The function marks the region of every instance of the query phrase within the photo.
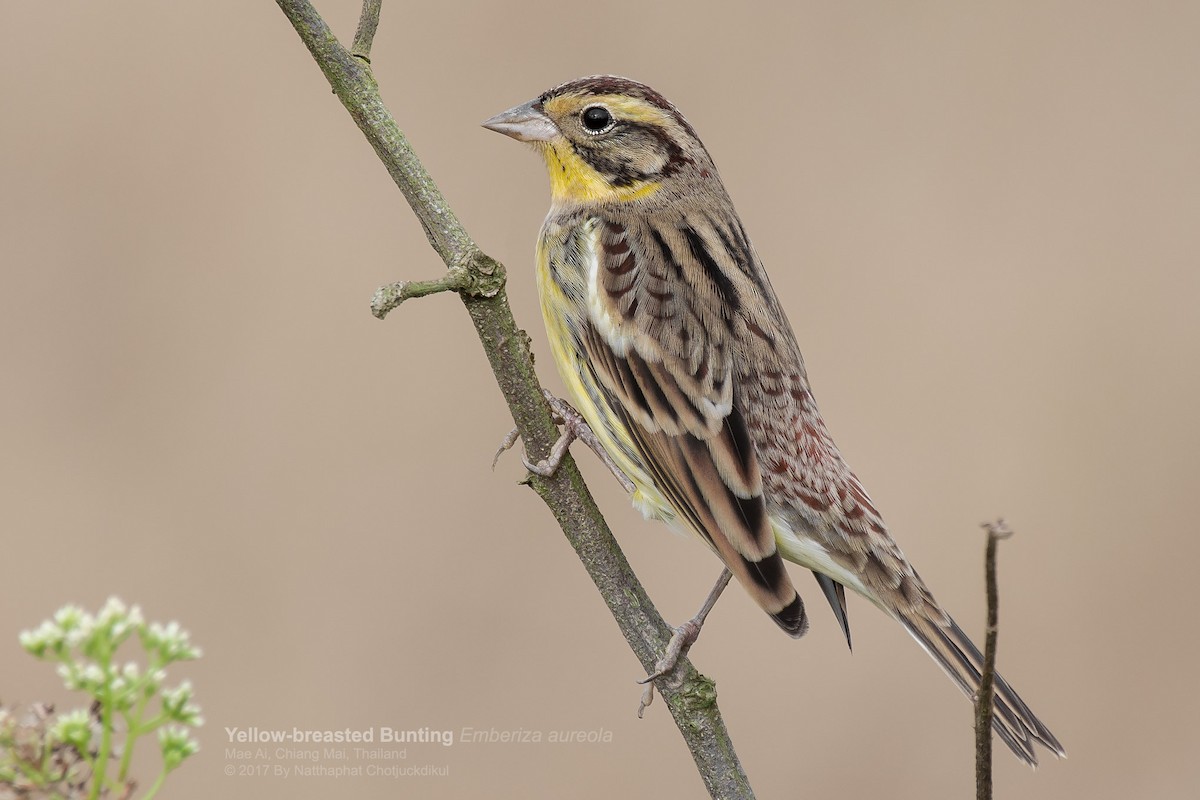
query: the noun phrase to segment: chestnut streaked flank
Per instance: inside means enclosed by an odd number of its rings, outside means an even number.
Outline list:
[[[935,599],[899,549],[861,483],[841,456],[818,411],[793,331],[708,154],[690,124],[663,96],[643,84],[613,76],[593,76],[564,84],[485,122],[484,126],[533,145],[545,157],[553,201],[536,249],[538,285],[553,356],[573,401],[610,455],[636,486],[632,502],[644,514],[700,536],[757,602],[789,635],[801,636],[809,626],[804,606],[784,566],[784,559],[812,570],[849,643],[845,593],[847,586],[899,621],[969,697],[978,685],[983,656]],[[994,729],[1020,759],[1036,765],[1035,741],[1061,757],[1064,749],[1007,683],[997,675]]]

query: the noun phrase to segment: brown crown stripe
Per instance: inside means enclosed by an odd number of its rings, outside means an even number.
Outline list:
[[[553,97],[571,93],[596,96],[610,94],[620,94],[641,99],[654,106],[668,113],[694,138],[698,138],[694,130],[684,117],[665,97],[646,85],[619,76],[599,75],[579,79],[563,84],[548,91],[539,98],[539,103],[544,103]]]

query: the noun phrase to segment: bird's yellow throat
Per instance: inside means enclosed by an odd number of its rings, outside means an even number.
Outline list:
[[[630,186],[618,187],[608,181],[573,150],[568,143],[545,142],[539,144],[549,172],[552,197],[555,202],[588,203],[599,203],[626,202],[650,196],[659,190],[661,183],[656,181],[640,182]]]

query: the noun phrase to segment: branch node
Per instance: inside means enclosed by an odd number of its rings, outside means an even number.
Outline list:
[[[465,297],[482,298],[493,298],[504,288],[506,277],[503,265],[494,259],[475,249],[466,254],[450,267],[441,278],[425,281],[401,281],[388,284],[377,289],[372,298],[371,305],[372,315],[383,320],[388,313],[408,299],[449,291],[453,291]]]
[[[363,0],[363,4],[358,25],[350,52],[352,56],[361,60],[370,65],[370,52],[379,22],[382,0]]]
[[[459,293],[478,298],[493,298],[501,292],[506,282],[506,271],[501,263],[479,250],[473,248],[463,257],[461,268],[465,274],[465,284]]]
[[[999,518],[994,522],[985,522],[980,525],[987,533],[989,537],[998,540],[1002,540],[1010,538],[1014,533],[1003,518]]]
[[[693,670],[693,675],[683,682],[678,693],[682,704],[692,713],[700,713],[715,706],[717,697],[716,684],[711,678]]]

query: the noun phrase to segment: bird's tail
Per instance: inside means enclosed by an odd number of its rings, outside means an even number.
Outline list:
[[[931,619],[925,614],[896,614],[899,620],[922,647],[941,667],[967,696],[973,698],[979,685],[983,663],[983,656],[971,640],[947,614],[943,621]],[[1018,758],[1035,768],[1038,762],[1033,743],[1040,743],[1058,757],[1065,757],[1065,751],[1054,735],[1034,714],[1007,682],[997,674],[995,680],[993,729]]]

